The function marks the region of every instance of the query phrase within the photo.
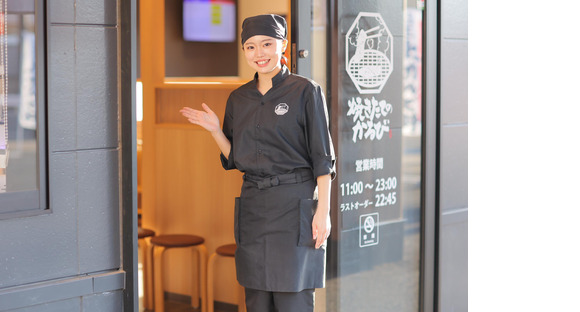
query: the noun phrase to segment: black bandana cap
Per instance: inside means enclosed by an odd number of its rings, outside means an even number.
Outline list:
[[[246,18],[243,22],[242,26],[242,30],[241,37],[242,45],[250,38],[256,35],[263,35],[275,38],[284,40],[287,36],[287,32],[286,27],[287,27],[286,20],[281,16],[273,14],[269,14],[265,15],[260,15]]]

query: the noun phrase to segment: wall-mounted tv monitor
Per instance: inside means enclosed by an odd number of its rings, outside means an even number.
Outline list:
[[[183,32],[184,40],[188,41],[209,42],[232,42],[236,40],[236,9],[234,0],[184,0],[183,5]]]

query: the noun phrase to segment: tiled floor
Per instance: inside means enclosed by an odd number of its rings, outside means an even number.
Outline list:
[[[182,303],[169,301],[165,303],[165,311],[168,312],[199,312],[202,310],[200,309],[196,309],[192,307]],[[147,312],[153,312],[153,310],[141,310],[141,308],[140,307],[140,311]]]
[[[165,304],[165,312],[201,312],[201,308],[194,308],[184,303],[173,301],[166,301]],[[155,312],[152,310],[145,310],[140,306],[140,311],[145,312]],[[228,312],[228,311],[216,309],[215,308],[214,312]]]

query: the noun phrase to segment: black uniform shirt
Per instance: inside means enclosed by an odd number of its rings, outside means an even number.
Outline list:
[[[330,174],[334,176],[335,155],[328,129],[328,115],[325,100],[320,86],[310,79],[290,73],[286,66],[282,66],[282,70],[272,79],[272,88],[263,96],[257,88],[257,73],[254,79],[232,92],[227,102],[222,131],[231,143],[231,151],[227,159],[222,153],[221,158],[224,169],[237,169],[243,172],[262,177],[288,173],[297,168],[311,168],[315,177]]]

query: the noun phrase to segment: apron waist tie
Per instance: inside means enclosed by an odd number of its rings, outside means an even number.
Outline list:
[[[285,184],[293,184],[300,183],[314,179],[311,169],[298,169],[291,173],[272,176],[266,177],[261,177],[250,175],[246,173],[243,175],[244,180],[248,180],[253,182],[257,184],[259,189],[261,190]]]

